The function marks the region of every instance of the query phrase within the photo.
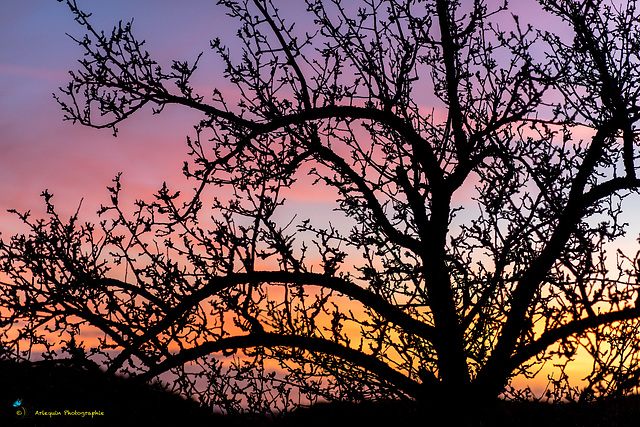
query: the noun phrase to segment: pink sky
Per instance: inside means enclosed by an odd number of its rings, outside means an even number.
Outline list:
[[[124,194],[132,197],[149,197],[163,182],[184,183],[181,174],[182,162],[187,159],[186,135],[194,135],[193,126],[201,116],[182,109],[169,107],[159,116],[152,115],[150,109],[142,112],[120,126],[118,137],[113,139],[111,131],[90,129],[62,121],[63,114],[51,94],[68,82],[68,70],[75,69],[82,52],[65,33],[80,37],[84,33],[65,6],[52,0],[27,0],[18,2],[2,2],[0,9],[0,219],[4,236],[17,225],[6,209],[42,211],[42,204],[39,195],[45,188],[54,193],[56,206],[71,213],[83,197],[84,211],[93,212],[109,197],[105,189],[117,172],[123,172]],[[224,90],[226,82],[209,76],[221,76],[222,67],[209,47],[209,39],[219,35],[233,44],[236,26],[213,1],[190,1],[187,7],[172,1],[139,0],[135,1],[117,0],[108,2],[81,0],[78,5],[93,14],[92,20],[97,28],[109,30],[120,20],[127,21],[134,17],[134,33],[147,41],[146,47],[160,64],[168,68],[171,59],[192,60],[204,51],[200,73],[195,76],[194,83],[204,94],[210,93],[215,85]],[[333,195],[319,190],[314,192],[315,200],[309,200],[309,192],[301,193],[299,203],[312,203]]]
[[[117,138],[112,137],[111,131],[88,129],[62,121],[62,112],[50,94],[68,82],[67,71],[74,68],[82,53],[65,32],[80,37],[83,33],[64,4],[51,0],[13,0],[0,2],[0,231],[5,238],[21,228],[16,220],[6,209],[32,210],[35,216],[43,216],[43,204],[39,194],[46,188],[56,195],[54,202],[62,213],[72,214],[83,197],[83,211],[90,217],[108,197],[106,187],[118,172],[123,172],[122,180],[125,196],[131,198],[140,197],[149,199],[163,182],[184,184],[181,174],[182,162],[187,158],[186,135],[193,135],[193,126],[200,116],[171,107],[159,116],[152,116],[149,110],[138,114],[122,125]],[[92,13],[95,26],[108,31],[120,20],[127,21],[134,17],[134,33],[148,41],[147,48],[158,61],[167,68],[171,59],[193,60],[199,52],[205,52],[202,65],[206,71],[197,74],[194,83],[200,88],[225,87],[221,78],[221,69],[209,47],[209,40],[217,35],[232,43],[236,26],[212,0],[190,0],[186,2],[171,0],[78,0],[79,6]],[[311,194],[300,184],[301,191],[290,195],[291,202],[290,211],[299,213],[298,220],[315,214],[330,216],[332,192],[316,189]],[[632,223],[627,244],[631,245],[638,234],[638,225],[634,215],[639,206],[637,202],[626,204],[627,220]],[[521,8],[521,15],[538,22],[545,22],[541,14]],[[289,6],[294,1],[283,1]]]

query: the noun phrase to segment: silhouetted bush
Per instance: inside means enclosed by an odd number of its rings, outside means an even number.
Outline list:
[[[63,361],[46,361],[37,363],[6,361],[0,361],[0,383],[2,387],[0,394],[0,426],[35,426],[114,426],[118,427],[135,426],[225,425],[225,417],[213,415],[195,402],[168,391],[158,383],[150,384],[139,384],[125,378],[107,375],[96,367],[79,366]],[[100,412],[105,415],[65,415],[64,410],[77,413],[86,412]],[[37,411],[56,413],[60,411],[60,415],[45,416],[37,414]],[[17,399],[22,400],[21,405],[13,406]],[[25,411],[24,416],[16,414],[16,411]]]

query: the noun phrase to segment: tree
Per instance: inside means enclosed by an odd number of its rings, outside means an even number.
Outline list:
[[[580,347],[594,355],[594,369],[581,396],[629,393],[638,388],[638,257],[616,252],[616,262],[608,259],[610,244],[625,234],[621,201],[638,190],[636,122],[640,119],[638,17],[633,0],[623,7],[606,1],[539,1],[546,14],[573,29],[572,40],[525,25],[503,5],[463,4],[457,1],[363,0],[356,10],[339,1],[305,1],[315,26],[305,32],[288,23],[271,0],[219,1],[240,24],[238,35],[245,45],[239,59],[216,38],[210,45],[226,65],[225,78],[237,88],[236,93],[198,94],[189,82],[199,63],[175,61],[168,70],[155,63],[127,24],[119,24],[110,34],[97,31],[73,0],[66,2],[88,35],[75,41],[86,51],[79,68],[57,98],[68,120],[96,128],[113,128],[148,104],[158,113],[171,104],[201,112],[183,174],[198,185],[188,197],[163,185],[152,202],[137,201],[133,214],[119,203],[120,179],[116,178],[99,224],[81,224],[77,213],[67,222],[56,213],[50,193],[44,193],[50,217],[34,221],[19,213],[31,232],[2,242],[0,259],[7,280],[2,289],[4,346],[15,354],[25,340],[103,364],[109,373],[125,373],[145,382],[172,371],[177,389],[228,410],[286,408],[297,403],[296,391],[310,399],[408,398],[439,410],[462,399],[480,403],[504,393],[515,374],[532,374],[546,360],[571,361]],[[282,213],[287,189],[305,174],[337,193],[336,207],[353,226],[328,225]],[[98,346],[87,349],[80,339],[89,325],[104,334]],[[223,201],[222,188],[233,193]]]

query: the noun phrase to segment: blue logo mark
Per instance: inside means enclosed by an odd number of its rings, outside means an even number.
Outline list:
[[[19,407],[22,403],[22,399],[18,399],[13,403],[13,407]]]

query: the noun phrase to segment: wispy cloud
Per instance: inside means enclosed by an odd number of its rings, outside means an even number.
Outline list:
[[[0,63],[0,74],[7,74],[22,77],[26,77],[55,82],[68,78],[68,74],[60,70],[53,70],[42,68],[31,67]]]

